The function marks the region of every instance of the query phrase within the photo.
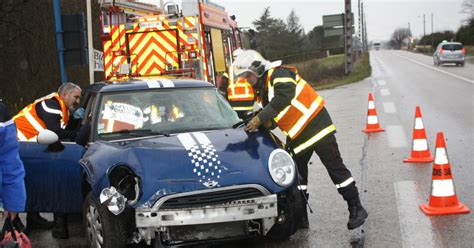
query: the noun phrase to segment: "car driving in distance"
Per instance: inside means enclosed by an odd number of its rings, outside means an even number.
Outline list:
[[[465,52],[466,54],[465,48],[464,48],[462,43],[456,42],[450,42],[442,41],[436,48],[436,49],[433,54],[433,61],[434,65],[438,66],[443,64],[452,63],[457,65],[464,66],[465,62]]]

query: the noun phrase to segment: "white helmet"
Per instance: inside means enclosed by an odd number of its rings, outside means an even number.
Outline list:
[[[235,58],[241,54],[243,51],[244,53],[244,50],[239,48],[237,48],[237,49],[233,51],[232,55],[234,60],[235,60]]]
[[[263,75],[266,70],[266,67],[270,62],[264,59],[257,51],[251,50],[245,50],[238,55],[235,60],[233,64],[234,77],[236,78],[243,75],[244,73],[249,72],[253,73],[259,77]]]

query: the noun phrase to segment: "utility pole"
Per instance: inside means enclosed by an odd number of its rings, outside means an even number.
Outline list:
[[[352,59],[353,51],[352,30],[352,24],[353,22],[351,14],[351,0],[345,0],[345,4],[344,23],[344,29],[345,51],[345,73],[348,74],[352,72],[353,65],[353,57]]]
[[[367,22],[366,15],[364,12],[364,27],[363,25],[365,37],[364,39],[365,43],[364,42],[365,48],[365,50],[368,51],[368,44],[367,29]]]
[[[423,14],[423,38],[422,39],[426,36],[425,27],[426,22],[425,18],[425,14]],[[423,40],[423,46],[425,46],[425,40]]]
[[[433,29],[433,13],[431,13],[431,51],[434,51],[434,44]]]
[[[362,32],[362,38],[361,36],[362,48],[363,52],[364,52],[368,51],[366,50],[365,33],[364,29],[365,23],[363,7],[363,3],[361,3],[361,8],[360,6],[361,12],[361,22],[362,28],[361,26]]]
[[[408,50],[410,50],[411,40],[411,35],[410,26],[410,22],[408,22],[408,32],[407,30],[408,34],[407,32],[408,42]]]
[[[362,42],[362,38],[361,21],[361,2],[362,1],[358,0],[358,36],[360,41]]]
[[[68,80],[67,79],[67,73],[65,68],[64,55],[63,29],[62,28],[61,16],[60,5],[59,0],[53,0],[54,21],[55,27],[56,42],[56,46],[58,54],[58,59],[60,70],[61,82],[65,84]]]

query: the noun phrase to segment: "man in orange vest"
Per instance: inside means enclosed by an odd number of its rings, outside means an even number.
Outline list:
[[[64,83],[59,87],[58,91],[36,100],[27,106],[16,115],[13,119],[17,127],[17,136],[19,141],[36,141],[37,135],[44,129],[48,129],[56,133],[61,140],[70,140],[74,141],[76,138],[76,130],[69,130],[65,128],[69,125],[74,127],[84,116],[84,109],[81,108],[77,109],[80,103],[81,89],[78,85],[71,83]],[[63,239],[68,238],[67,219],[67,214],[54,213],[54,225],[39,215],[39,213],[27,212],[27,227],[29,230],[37,228],[46,229],[53,227],[53,237]],[[74,112],[74,118],[69,118],[69,112]]]
[[[282,66],[280,61],[271,63],[263,58],[257,51],[249,50],[239,55],[234,62],[234,76],[242,77],[260,89],[263,108],[247,125],[245,130],[249,132],[256,131],[261,124],[268,128],[278,126],[287,137],[287,146],[292,154],[301,178],[299,189],[306,193],[308,178],[308,163],[313,153],[316,152],[327,170],[338,191],[347,202],[350,215],[347,225],[348,229],[353,229],[363,225],[368,214],[361,204],[357,187],[351,173],[343,163],[334,134],[336,130],[328,112],[324,106],[325,102],[299,74],[295,68]],[[305,228],[309,227],[307,215],[303,214],[298,227]],[[306,212],[306,204],[303,208],[305,214]]]

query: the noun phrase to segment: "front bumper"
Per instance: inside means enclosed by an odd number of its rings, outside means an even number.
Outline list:
[[[136,209],[136,228],[153,228],[173,226],[195,225],[228,222],[249,220],[258,219],[263,219],[272,220],[269,226],[265,226],[266,232],[272,227],[278,215],[277,204],[277,194],[263,196],[241,200],[238,200],[223,204],[195,208],[175,209],[166,209],[155,211],[151,209]]]

